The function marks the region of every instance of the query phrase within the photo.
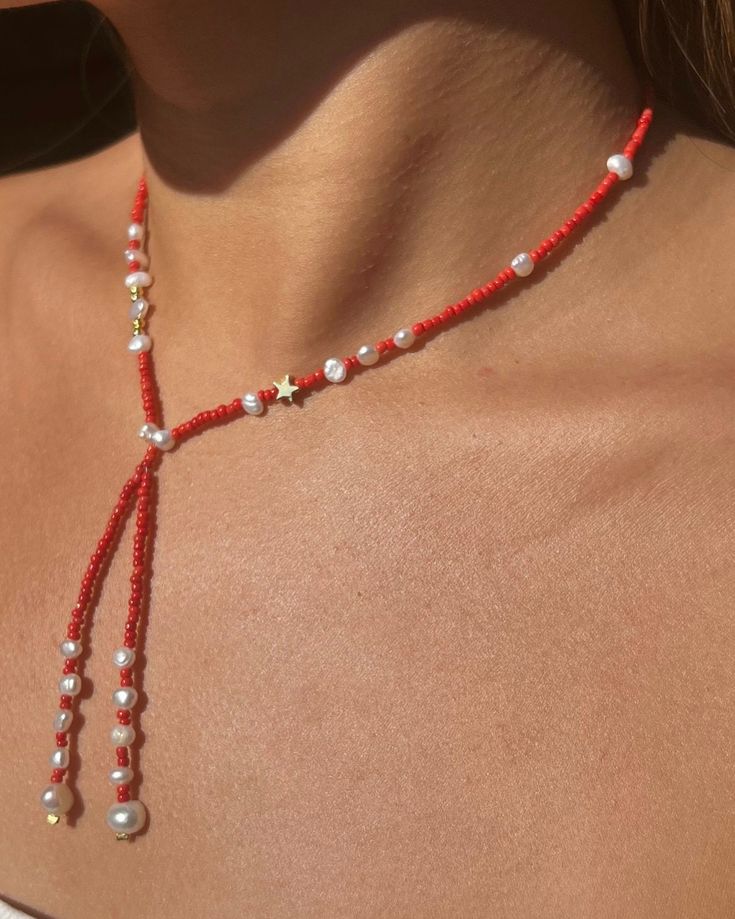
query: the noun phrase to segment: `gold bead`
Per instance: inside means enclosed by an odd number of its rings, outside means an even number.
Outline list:
[[[46,818],[49,825],[57,825],[60,821],[60,816],[56,814],[47,814]]]
[[[144,321],[141,319],[136,319],[132,321],[133,333],[138,334],[143,330],[144,326]]]
[[[291,379],[289,374],[286,374],[281,381],[273,381],[278,391],[276,398],[287,400],[292,403],[294,393],[299,391],[299,387],[291,383]]]
[[[133,287],[129,288],[131,301],[134,301],[139,298],[139,292],[137,287],[133,286]]]
[[[129,834],[122,832],[117,832],[115,838],[119,841],[127,840],[130,838]]]

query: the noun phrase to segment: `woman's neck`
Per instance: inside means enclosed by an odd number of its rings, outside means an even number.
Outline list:
[[[531,247],[598,178],[607,155],[620,145],[638,111],[639,91],[611,5],[605,0],[405,2],[374,0],[360,5],[324,0],[308,3],[218,3],[209,13],[197,4],[157,0],[145,5],[109,0],[107,11],[128,43],[137,73],[135,88],[150,187],[150,247],[156,284],[151,298],[162,307],[155,325],[184,344],[193,333],[207,338],[212,353],[265,374],[279,367],[304,372],[333,352],[344,353],[462,295],[521,249]]]

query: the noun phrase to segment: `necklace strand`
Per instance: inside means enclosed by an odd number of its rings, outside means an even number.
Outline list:
[[[130,315],[133,333],[127,349],[137,355],[144,422],[138,434],[147,444],[145,455],[123,487],[101,537],[88,562],[60,649],[64,664],[58,687],[60,695],[53,723],[56,746],[50,758],[53,769],[50,783],[40,795],[49,823],[57,824],[74,806],[74,795],[69,782],[69,741],[76,701],[83,687],[80,662],[95,597],[118,536],[134,505],[136,514],[127,616],[122,645],[113,652],[113,661],[119,672],[119,687],[111,695],[117,718],[110,735],[117,761],[108,776],[118,799],[107,811],[107,823],[119,839],[128,839],[146,826],[147,814],[143,804],[131,796],[136,777],[132,754],[140,755],[132,715],[139,698],[134,684],[143,674],[140,660],[136,661],[140,624],[150,588],[149,554],[155,496],[155,472],[162,455],[199,431],[239,417],[263,415],[268,405],[277,401],[293,402],[294,394],[319,390],[330,383],[344,383],[354,369],[374,367],[385,353],[409,350],[420,337],[442,330],[466,312],[482,305],[515,279],[524,278],[592,215],[619,181],[632,178],[634,160],[653,118],[652,107],[645,107],[622,153],[612,155],[607,161],[607,175],[567,220],[532,251],[520,253],[490,281],[435,315],[398,330],[393,336],[359,347],[354,355],[327,358],[322,367],[295,379],[289,374],[267,386],[205,411],[170,429],[162,427],[151,354],[152,341],[145,328],[149,304],[143,293],[153,282],[144,245],[148,195],[145,177],[138,183],[128,234],[126,287],[131,297]]]

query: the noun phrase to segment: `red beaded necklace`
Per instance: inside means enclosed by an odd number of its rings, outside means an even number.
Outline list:
[[[113,654],[113,662],[119,669],[119,687],[112,695],[117,721],[110,734],[117,762],[108,777],[116,789],[117,802],[109,808],[106,821],[118,839],[127,839],[145,826],[147,813],[142,803],[131,796],[135,775],[131,762],[131,748],[136,740],[132,713],[138,699],[135,684],[139,626],[150,575],[147,567],[155,473],[163,452],[183,443],[195,432],[217,423],[263,413],[268,405],[278,400],[293,401],[294,395],[322,388],[327,384],[344,382],[354,368],[375,366],[383,353],[411,348],[418,338],[441,330],[459,316],[485,302],[516,278],[527,276],[595,211],[619,180],[627,180],[633,175],[633,160],[653,119],[652,108],[645,107],[622,153],[608,158],[606,175],[591,194],[560,227],[534,249],[518,255],[490,281],[430,318],[417,322],[372,345],[363,345],[353,356],[329,358],[322,367],[293,380],[289,374],[269,386],[200,413],[169,430],[160,427],[161,412],[156,397],[150,338],[145,331],[148,303],[142,293],[153,283],[143,246],[148,195],[145,178],[140,179],[132,211],[125,256],[129,270],[124,282],[130,293],[133,335],[127,348],[137,355],[145,422],[139,432],[148,445],[145,454],[122,489],[102,535],[89,560],[60,650],[65,662],[59,685],[60,698],[54,721],[56,747],[51,756],[51,783],[40,795],[49,823],[55,824],[73,807],[74,795],[66,779],[69,762],[69,736],[74,714],[75,699],[82,687],[80,659],[84,626],[88,621],[93,593],[117,535],[134,502],[136,515],[128,609],[122,644]]]

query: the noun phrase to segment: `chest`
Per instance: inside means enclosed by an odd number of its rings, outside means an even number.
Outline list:
[[[67,440],[65,456],[42,450],[17,467],[20,438],[4,458],[3,586],[12,651],[0,677],[7,704],[2,769],[12,826],[24,827],[0,860],[6,893],[59,914],[79,912],[79,889],[63,881],[79,861],[99,866],[83,887],[90,913],[109,901],[106,879],[122,865],[138,879],[133,897],[139,915],[152,915],[149,898],[163,876],[177,890],[196,872],[207,879],[190,896],[202,913],[265,915],[483,915],[499,909],[510,915],[654,915],[664,888],[677,916],[712,876],[723,876],[733,831],[721,803],[733,801],[735,781],[728,763],[733,709],[733,637],[730,622],[733,466],[714,413],[693,430],[688,412],[661,413],[660,403],[601,411],[557,410],[528,394],[499,400],[493,413],[463,412],[450,399],[375,416],[365,410],[338,413],[325,401],[308,428],[297,408],[287,424],[215,430],[165,458],[159,476],[152,592],[146,615],[140,795],[151,811],[150,831],[120,852],[102,821],[109,799],[112,653],[124,626],[130,533],[122,540],[94,612],[77,785],[86,811],[75,828],[43,826],[36,801],[52,736],[54,641],[115,494],[138,455]],[[719,886],[711,914],[731,903],[733,891]],[[49,872],[40,884],[33,879],[39,851]]]

